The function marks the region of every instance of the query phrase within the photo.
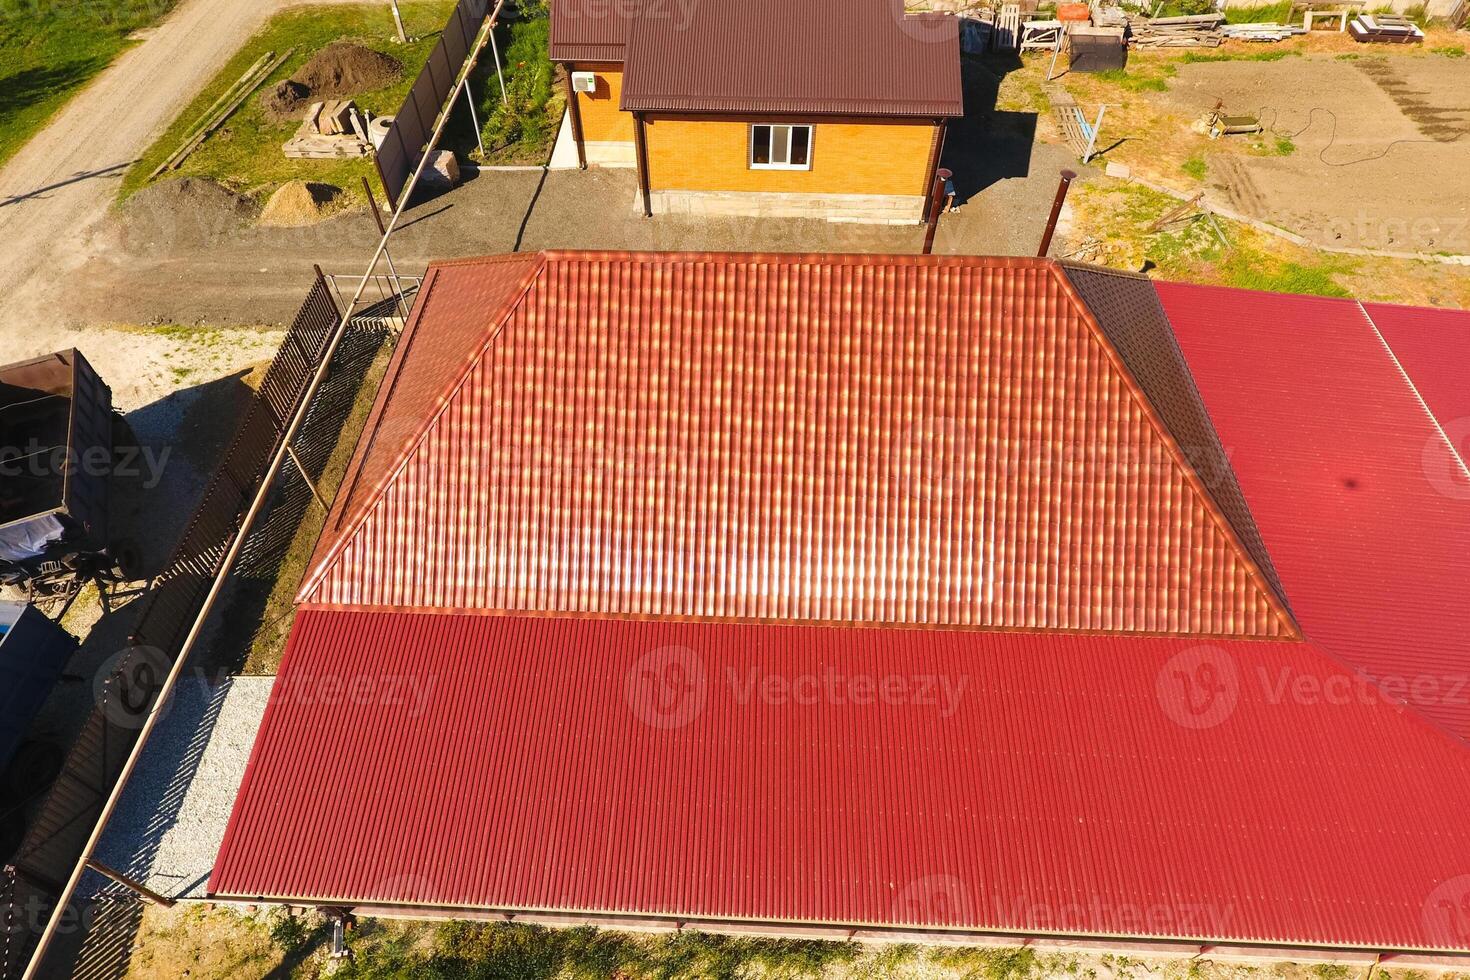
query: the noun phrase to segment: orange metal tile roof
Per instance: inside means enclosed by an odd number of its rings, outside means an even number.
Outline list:
[[[437,265],[425,285],[401,355],[317,553],[302,598],[330,604],[771,621],[814,621],[1263,637],[1295,636],[1294,624],[1238,530],[1195,469],[1062,268],[1041,260],[888,256],[547,253],[509,272],[501,259]],[[441,366],[411,374],[415,349],[433,351]],[[1158,304],[1148,280],[1139,279],[1138,301]]]

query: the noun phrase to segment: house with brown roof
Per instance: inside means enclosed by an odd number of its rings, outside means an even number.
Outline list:
[[[569,107],[559,144],[575,144],[577,165],[634,166],[639,171],[639,206],[646,215],[664,212],[807,216],[886,222],[920,221],[935,177],[948,119],[964,114],[956,20],[946,15],[907,15],[900,0],[814,0],[797,4],[775,0],[698,3],[670,0],[553,0],[549,56],[563,67]]]

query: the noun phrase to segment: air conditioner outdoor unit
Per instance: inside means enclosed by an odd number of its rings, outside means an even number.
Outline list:
[[[590,72],[573,72],[571,76],[572,83],[572,87],[575,92],[592,93],[596,92],[596,77],[594,73]]]

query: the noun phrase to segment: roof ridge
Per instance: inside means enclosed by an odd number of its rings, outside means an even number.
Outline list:
[[[1286,629],[1286,637],[1297,640],[1303,639],[1300,628],[1285,602],[1245,545],[1234,525],[1225,514],[1185,454],[1173,432],[1162,417],[1133,371],[1100,323],[1091,307],[1065,273],[1061,262],[1051,262],[1049,267],[1064,293],[1078,310],[1087,329],[1103,349],[1152,428],[1162,438],[1167,454],[1183,474],[1187,484],[1203,504],[1210,519],[1227,540],[1237,559],[1243,562],[1248,576]],[[1162,310],[1162,304],[1151,289],[1151,294]]]
[[[505,256],[485,257],[487,263],[506,261],[517,254],[529,265],[527,272],[510,297],[489,319],[483,342],[436,400],[434,407],[379,480],[367,490],[367,495],[350,515],[345,511],[354,486],[339,488],[333,509],[337,512],[338,500],[342,509],[335,514],[336,535],[325,553],[315,559],[297,592],[297,602],[308,596],[336,563],[358,529],[380,503],[385,493],[415,454],[464,383],[482,361],[490,347],[500,335],[504,326],[546,267],[545,253],[511,253]],[[360,438],[349,474],[355,481],[367,456],[398,377],[396,370],[391,377],[385,377],[373,410],[375,423],[372,433]],[[416,305],[411,323],[415,332],[401,338],[394,357],[400,370],[428,304],[440,267],[476,265],[474,258],[433,264],[428,271],[431,285]],[[332,525],[334,515],[329,513],[327,526]]]

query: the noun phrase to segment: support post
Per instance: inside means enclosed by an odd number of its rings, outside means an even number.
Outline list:
[[[926,171],[926,177],[922,193],[929,195],[939,168],[946,136],[947,120],[939,118],[936,122],[936,132],[931,146],[931,150]],[[926,203],[924,214],[924,219],[928,221],[930,205]]]
[[[475,132],[478,148],[483,158],[485,154],[481,129],[475,109],[473,96],[470,87],[467,83],[464,88],[465,101],[469,111]]]
[[[572,68],[571,63],[562,63],[563,70],[565,94],[574,142],[576,146],[580,170],[587,169],[582,122],[577,94],[573,89],[571,80]]]
[[[1057,38],[1053,56],[1048,69],[1045,81],[1049,82],[1053,80],[1056,64],[1065,41],[1067,30],[1067,23],[1063,22],[1057,32]]]
[[[492,55],[496,68],[497,77],[500,89],[500,93],[503,105],[508,104],[508,99],[501,61],[498,51],[498,46],[494,37],[494,28],[492,27],[488,39],[492,51]]]
[[[150,889],[141,883],[106,865],[94,859],[90,859],[85,862],[86,867],[127,888],[152,904],[166,908],[171,908],[176,904],[174,900]]]
[[[936,171],[927,208],[928,212],[925,237],[921,254],[927,255],[932,254],[932,248],[944,197],[944,186],[946,182],[952,175],[951,171],[942,168]]]
[[[1068,169],[1063,169],[1060,174],[1060,181],[1037,255],[1041,258],[1045,258],[1049,251],[1055,230],[1071,181],[1076,178],[1076,173]]]
[[[310,490],[317,503],[322,509],[324,514],[330,511],[329,506],[321,494],[292,446],[287,442],[285,447],[289,457],[295,466],[298,472]],[[397,285],[395,281],[395,290]]]
[[[406,323],[408,311],[403,302],[403,291],[390,253],[385,245],[384,256],[391,276],[400,314]],[[369,207],[378,228],[381,238],[386,238],[387,230],[373,195],[369,181],[366,177],[362,177],[362,183]]]
[[[638,174],[639,184],[642,198],[643,216],[647,218],[652,216],[651,205],[651,195],[644,115],[642,112],[634,112]]]
[[[1082,158],[1082,163],[1087,164],[1093,156],[1095,150],[1097,139],[1107,106],[1105,103],[1099,107],[1099,111],[1095,121],[1090,129],[1088,142]]]
[[[395,24],[398,42],[406,44],[408,40],[403,24],[398,4],[398,0],[390,0],[390,4]]]

